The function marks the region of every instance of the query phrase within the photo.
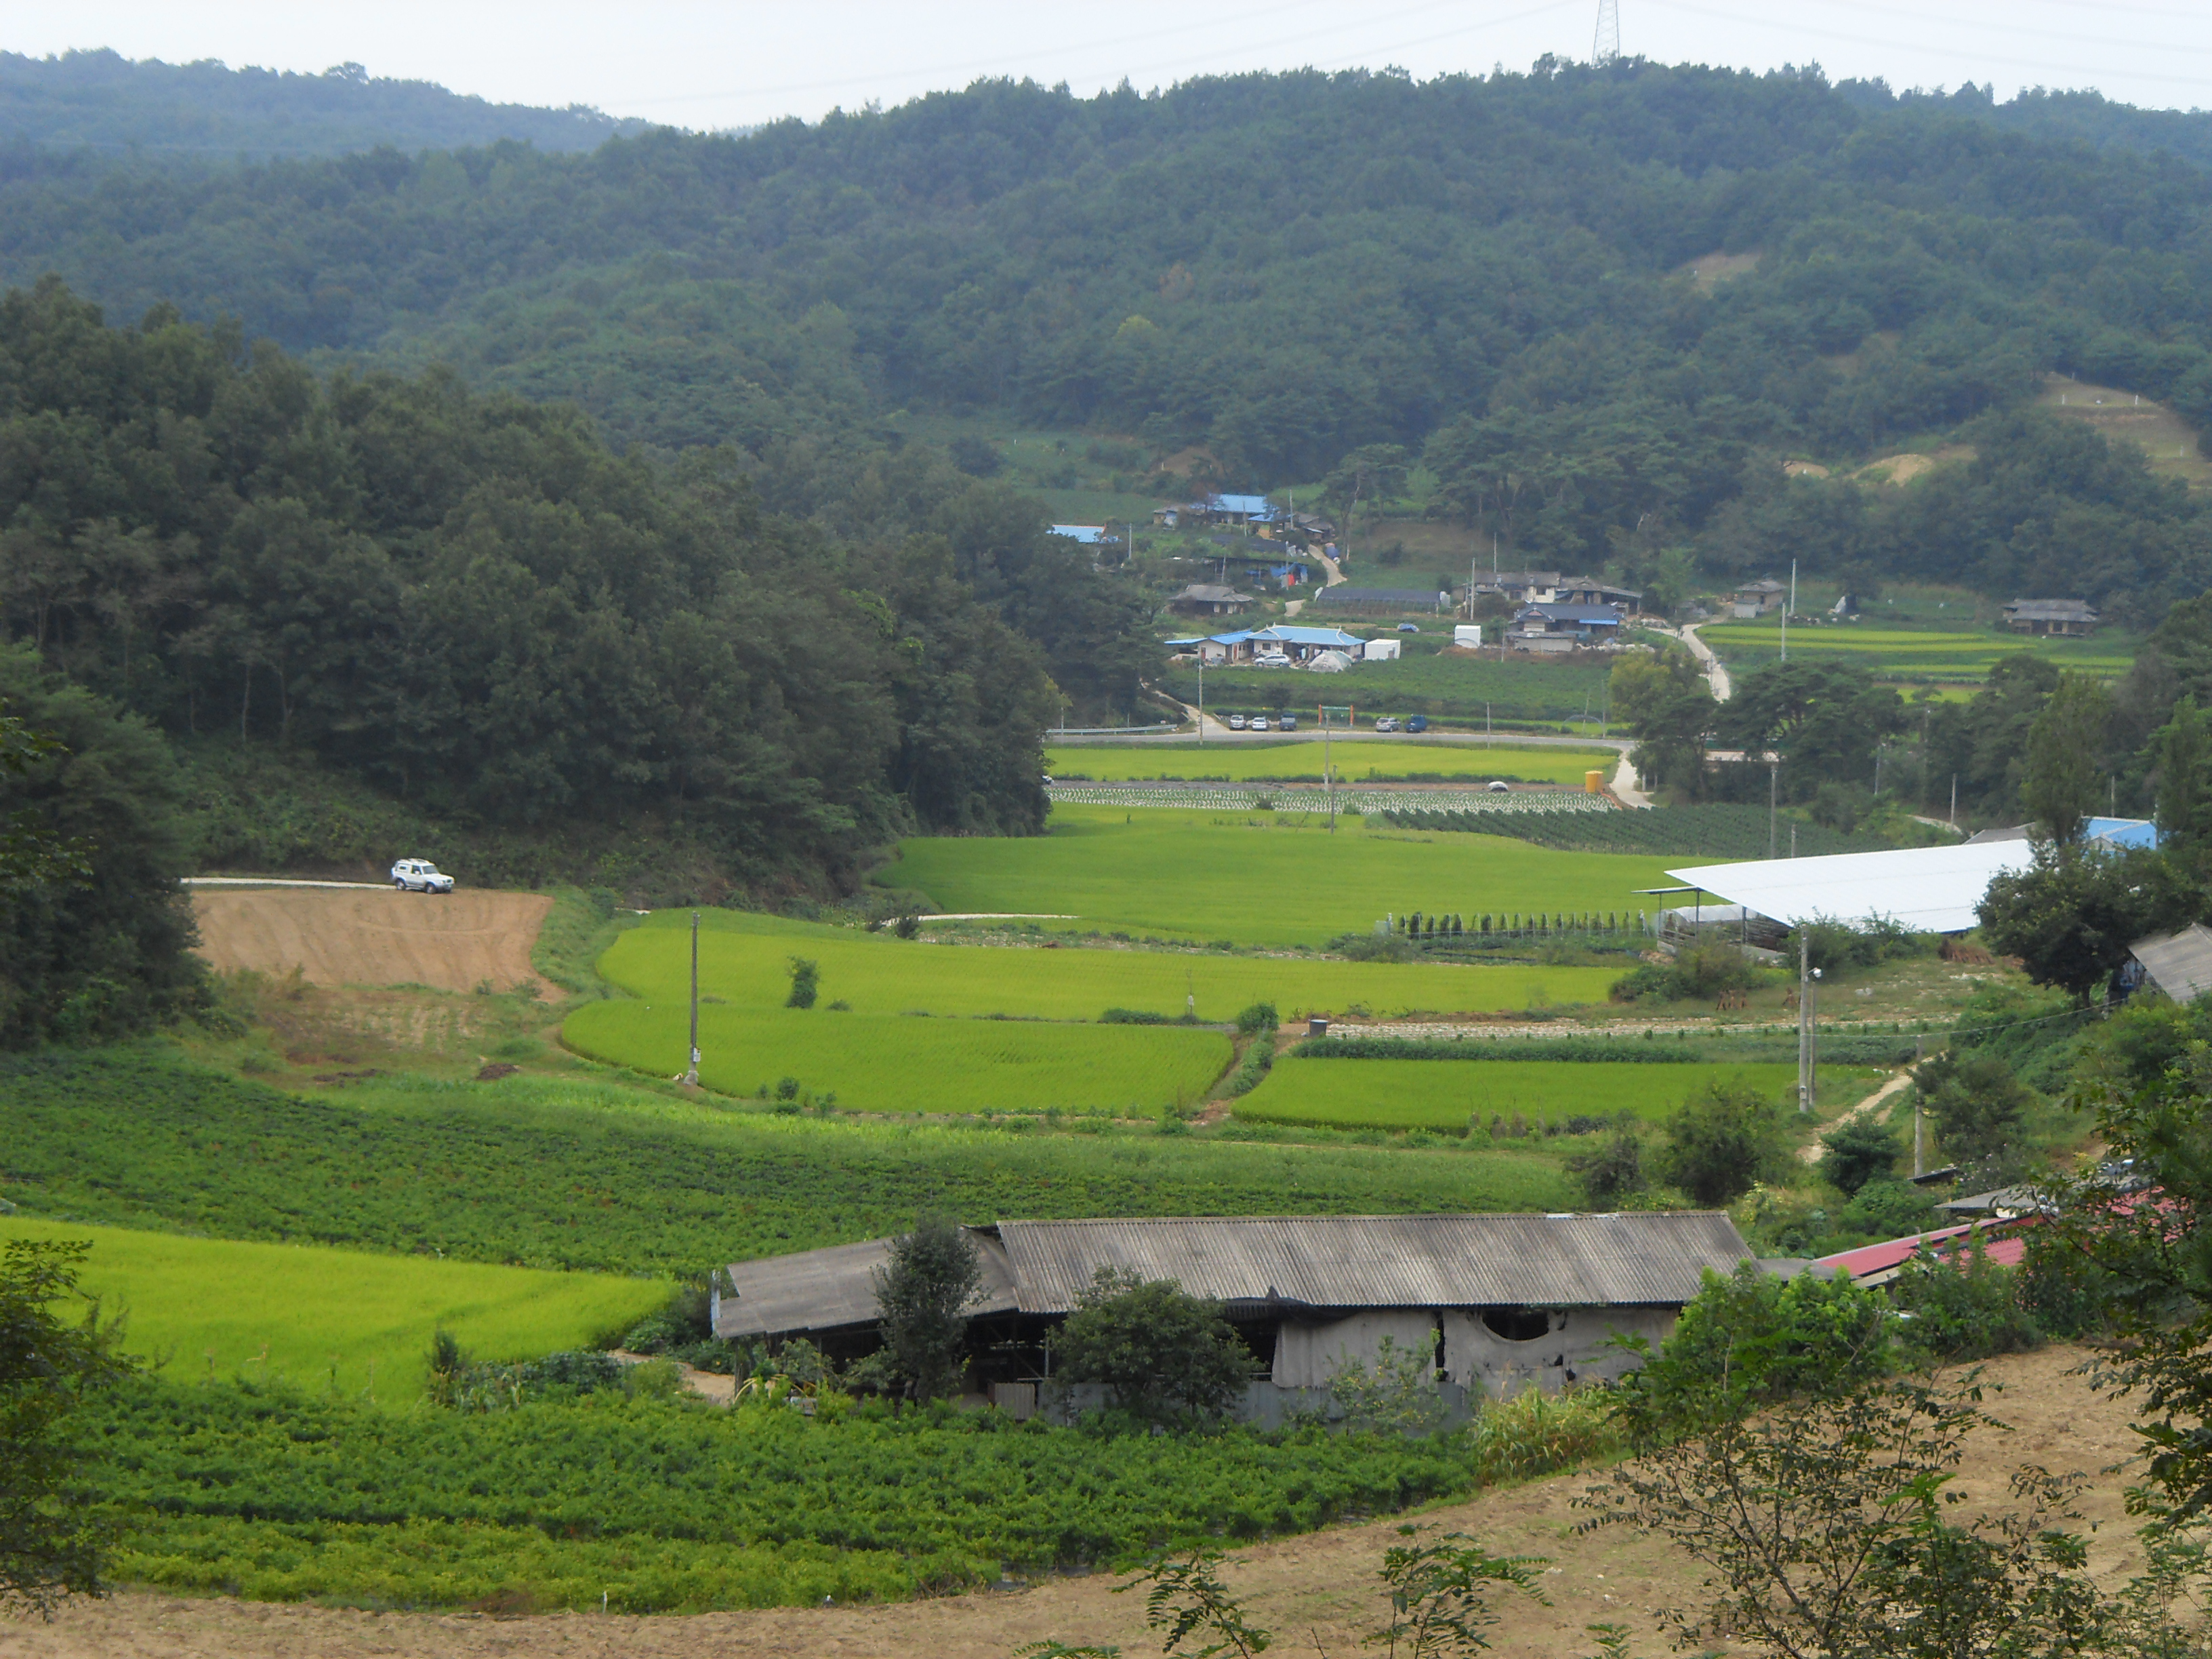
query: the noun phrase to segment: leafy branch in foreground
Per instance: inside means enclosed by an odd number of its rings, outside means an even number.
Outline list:
[[[105,1534],[67,1490],[82,1457],[62,1436],[63,1423],[87,1392],[118,1380],[134,1367],[118,1351],[119,1325],[100,1321],[98,1304],[88,1301],[82,1319],[73,1325],[55,1313],[55,1304],[79,1297],[76,1283],[89,1243],[13,1239],[0,1254],[0,1612],[36,1612],[48,1617],[61,1594],[100,1595]]]
[[[1393,1659],[1443,1659],[1486,1650],[1491,1645],[1483,1632],[1498,1620],[1489,1599],[1494,1587],[1508,1587],[1545,1600],[1536,1590],[1532,1571],[1536,1559],[1494,1556],[1465,1534],[1455,1532],[1431,1543],[1418,1541],[1425,1528],[1407,1524],[1397,1529],[1409,1541],[1387,1549],[1380,1574],[1390,1591],[1391,1621],[1369,1637],[1368,1645],[1385,1646]]]

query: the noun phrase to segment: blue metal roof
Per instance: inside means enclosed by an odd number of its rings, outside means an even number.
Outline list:
[[[1097,544],[1105,538],[1105,527],[1101,526],[1063,525],[1056,524],[1050,526],[1051,533],[1066,538],[1085,544]]]
[[[1272,505],[1265,495],[1218,495],[1211,498],[1209,504],[1217,511],[1249,514],[1267,514],[1272,511]]]
[[[2094,816],[2086,821],[2083,830],[2084,837],[2118,848],[2155,849],[2160,842],[2159,833],[2153,821]]]
[[[1335,629],[1313,628],[1289,625],[1277,625],[1260,631],[1251,637],[1268,639],[1280,642],[1336,647],[1361,646],[1364,642],[1357,637]]]

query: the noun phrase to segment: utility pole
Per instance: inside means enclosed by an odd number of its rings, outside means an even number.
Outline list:
[[[1951,776],[1949,823],[1955,830],[1956,824],[1957,787],[1957,775],[1955,771]]]
[[[1799,922],[1801,965],[1799,1012],[1798,1096],[1800,1114],[1809,1114],[1814,1110],[1813,1030],[1814,987],[1816,976],[1809,967],[1809,932],[1805,924]]]
[[[1914,1088],[1913,1127],[1914,1175],[1916,1178],[1925,1173],[1923,1120],[1920,1094],[1916,1082]],[[1915,1073],[1921,1063],[1924,1038],[1916,1034]]]
[[[682,1080],[687,1085],[696,1087],[698,1084],[698,1068],[702,1056],[699,1043],[699,981],[698,963],[700,915],[696,909],[691,915],[690,1024],[689,1064]]]
[[[1327,705],[1319,705],[1317,711],[1324,740],[1324,781],[1329,811],[1329,832],[1333,836],[1336,824],[1336,811],[1334,803],[1333,770],[1331,763],[1331,743]]]
[[[1778,762],[1770,761],[1770,818],[1769,860],[1775,859],[1777,849],[1778,805]]]
[[[1203,676],[1204,663],[1203,647],[1201,642],[1198,667],[1198,744],[1202,747],[1204,739]]]
[[[1787,627],[1790,614],[1794,610],[1796,601],[1797,575],[1797,561],[1793,557],[1789,595],[1781,624],[1780,657],[1782,661],[1787,662]]]

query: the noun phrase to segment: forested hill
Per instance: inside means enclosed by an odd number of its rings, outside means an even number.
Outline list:
[[[552,109],[492,103],[428,82],[373,77],[360,64],[339,64],[318,76],[228,66],[209,60],[180,64],[127,58],[100,49],[40,58],[0,52],[0,146],[58,152],[125,153],[141,161],[326,156],[388,145],[407,151],[522,141],[548,151],[587,150],[618,133],[642,131],[647,123],[612,118],[592,108]]]
[[[863,453],[890,409],[1003,410],[1026,421],[1139,434],[1158,456],[1202,443],[1218,483],[1258,487],[1316,480],[1363,444],[1425,445],[1446,508],[1548,562],[1615,564],[1672,541],[1714,550],[1717,516],[1791,453],[1843,464],[2027,403],[2053,370],[2170,400],[2193,420],[2212,415],[2212,171],[2134,143],[2198,132],[2212,117],[2153,118],[2089,99],[1894,98],[1881,88],[1627,62],[1415,82],[1393,73],[1254,75],[1088,98],[1006,82],[734,138],[654,132],[566,156],[519,147],[185,170],[21,155],[0,192],[0,276],[22,283],[52,269],[125,318],[165,299],[200,319],[228,313],[291,348],[455,365],[472,383],[580,401],[615,439],[673,448],[732,441],[756,455]],[[1693,282],[1685,264],[1719,252],[1741,256],[1731,281]],[[2129,580],[2140,595],[2169,580],[2164,564]]]
[[[482,882],[580,875],[662,892],[827,886],[852,878],[865,854],[910,827],[1023,834],[1042,827],[1041,732],[1061,711],[1041,643],[1073,627],[1085,636],[1052,647],[1065,686],[1111,668],[1134,615],[1032,504],[918,454],[884,459],[845,481],[844,536],[765,514],[727,452],[698,450],[672,468],[609,452],[575,410],[473,393],[450,375],[337,374],[325,384],[267,343],[252,349],[157,308],[134,329],[104,327],[95,310],[52,281],[0,297],[0,703],[36,731],[90,724],[84,698],[147,723],[191,763],[199,798],[170,838],[209,863],[260,866],[394,855],[356,780],[402,806]],[[275,793],[255,798],[253,771],[266,765]],[[626,851],[592,878],[592,862],[617,842]]]

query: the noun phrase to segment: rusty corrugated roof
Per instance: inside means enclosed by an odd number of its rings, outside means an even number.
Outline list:
[[[1068,1311],[1101,1267],[1119,1268],[1150,1279],[1174,1279],[1191,1294],[1224,1302],[1276,1302],[1322,1308],[1511,1305],[1572,1306],[1679,1304],[1695,1296],[1705,1267],[1726,1273],[1751,1254],[1728,1217],[1708,1212],[1610,1215],[1477,1214],[1365,1217],[1225,1218],[1000,1222],[1019,1310],[1044,1315]]]
[[[720,1293],[714,1334],[723,1340],[871,1325],[878,1318],[873,1277],[889,1263],[890,1239],[879,1239],[730,1265],[727,1273],[734,1291]],[[982,1295],[968,1310],[972,1314],[1004,1313],[1016,1308],[1012,1279],[1003,1248],[987,1231],[966,1229],[976,1247],[983,1272]]]

